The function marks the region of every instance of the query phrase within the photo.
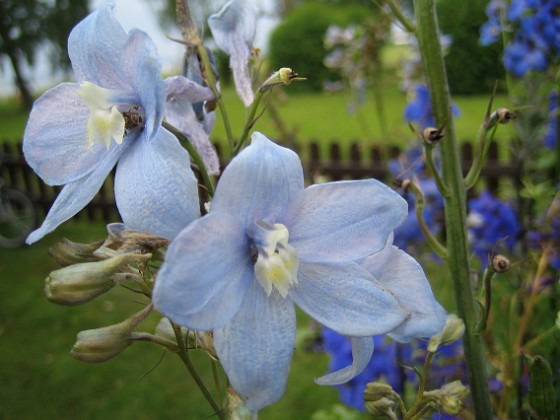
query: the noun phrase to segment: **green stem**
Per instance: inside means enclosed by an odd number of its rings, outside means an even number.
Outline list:
[[[484,304],[483,307],[483,315],[476,329],[478,334],[480,334],[484,332],[487,326],[487,322],[491,307],[491,301],[492,295],[491,282],[494,276],[495,271],[492,265],[492,261],[490,261],[487,266],[484,272],[483,279]]]
[[[175,334],[179,349],[178,354],[206,399],[212,407],[216,414],[220,419],[225,420],[225,416],[223,410],[217,404],[196,370],[191,360],[181,333],[181,327],[171,322]]]
[[[222,117],[230,150],[233,150],[235,142],[226,109],[221,93],[218,89],[216,79],[212,70],[212,66],[205,47],[201,42],[197,46],[197,50],[201,60],[206,70],[206,76],[207,82],[215,97]]]
[[[423,233],[429,245],[432,249],[439,257],[443,259],[447,259],[447,250],[438,240],[432,233],[425,220],[423,214],[423,212],[425,201],[423,193],[419,186],[411,179],[410,187],[415,197],[415,208],[417,219],[419,226]]]
[[[447,187],[444,183],[438,170],[433,157],[433,153],[434,145],[430,144],[424,143],[424,147],[427,167],[429,167],[433,176],[439,191],[443,196],[449,196],[449,191]]]
[[[178,352],[179,350],[176,343],[161,337],[151,334],[144,332],[132,332],[130,339],[134,341],[140,341],[149,342],[160,345],[173,352]]]
[[[476,333],[477,316],[474,295],[472,290],[466,220],[466,193],[461,168],[458,144],[452,114],[449,90],[439,36],[435,4],[435,0],[413,0],[417,26],[417,35],[425,73],[429,88],[432,107],[437,125],[446,127],[446,139],[441,142],[442,162],[442,174],[450,194],[444,198],[448,256],[448,262],[452,277],[458,314],[463,320],[465,324],[464,347],[470,386],[473,398],[475,415],[478,420],[493,419],[492,410],[486,378],[484,352],[481,339]]]
[[[259,105],[264,94],[264,91],[258,89],[255,96],[253,103],[252,103],[247,116],[244,127],[243,132],[239,140],[239,143],[235,145],[234,149],[233,156],[237,155],[243,146],[247,139],[251,129],[254,125],[256,121],[255,117]]]
[[[416,28],[413,23],[408,20],[404,15],[400,9],[395,3],[394,0],[388,0],[387,3],[388,4],[391,11],[395,17],[404,27],[406,31],[410,33],[414,33],[416,32]]]
[[[175,127],[163,120],[162,126],[168,130],[177,137],[186,149],[194,163],[195,163],[200,171],[205,186],[208,192],[210,198],[212,198],[214,194],[214,186],[213,182],[206,169],[204,162],[196,149],[184,135]]]
[[[549,337],[558,333],[558,327],[555,325],[532,339],[526,343],[522,346],[521,351],[523,353],[527,352],[527,350],[532,349],[543,341],[549,338]]]

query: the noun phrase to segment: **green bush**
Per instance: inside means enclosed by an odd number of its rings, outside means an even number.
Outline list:
[[[453,94],[474,94],[491,92],[495,80],[502,80],[505,74],[501,60],[503,48],[499,42],[489,46],[483,46],[479,45],[480,27],[487,19],[485,12],[486,0],[471,0],[467,1],[447,0],[439,0],[437,4],[440,27],[442,32],[452,36],[452,42],[449,52],[445,58],[450,88]]]
[[[286,20],[277,27],[271,36],[269,47],[269,56],[271,69],[277,69],[283,67],[289,67],[301,75],[308,78],[306,82],[292,85],[289,90],[321,90],[324,81],[337,76],[324,66],[323,62],[326,52],[323,42],[326,31],[330,24],[335,24],[344,27],[354,22],[359,23],[374,12],[372,8],[356,4],[329,4],[312,2],[303,4],[293,10]]]

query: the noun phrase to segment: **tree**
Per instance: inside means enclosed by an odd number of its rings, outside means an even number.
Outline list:
[[[68,68],[70,63],[66,51],[67,37],[73,26],[89,13],[87,0],[1,0],[0,5],[0,60],[9,60],[15,74],[15,83],[21,94],[24,106],[29,109],[32,105],[33,98],[22,70],[25,63],[33,65],[38,51],[48,45],[51,47],[51,61],[54,66]]]

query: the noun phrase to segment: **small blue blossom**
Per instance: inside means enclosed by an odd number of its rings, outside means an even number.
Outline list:
[[[421,84],[415,86],[413,98],[406,106],[404,110],[404,120],[410,123],[417,123],[422,131],[425,127],[435,127],[435,121],[430,100],[428,86]],[[452,105],[452,111],[453,115],[458,116],[459,114],[459,110],[456,105]]]
[[[357,261],[387,248],[380,262],[403,261],[402,269],[397,267],[387,279],[397,277],[399,287],[406,290],[418,277],[408,275],[417,268],[413,260],[400,255],[390,244],[390,234],[406,215],[406,203],[395,192],[376,180],[346,181],[314,185],[304,189],[301,161],[295,153],[275,144],[259,133],[254,133],[251,144],[231,161],[220,179],[208,214],[190,224],[171,243],[157,278],[153,294],[154,304],[161,312],[180,325],[197,330],[213,330],[216,351],[232,385],[250,410],[257,411],[277,400],[283,394],[296,337],[295,303],[320,323],[338,332],[360,340],[402,328],[395,333],[406,337],[418,328],[439,329],[444,323],[429,311],[443,311],[438,304],[418,309],[416,301],[406,310],[390,290]],[[369,349],[357,345],[356,352],[368,353]],[[364,358],[358,353],[355,359],[360,363]],[[411,285],[416,291],[420,286]]]
[[[472,199],[468,202],[469,213],[467,219],[469,239],[473,250],[483,265],[486,265],[489,256],[503,247],[511,252],[517,240],[521,230],[516,213],[512,206],[504,203],[495,197],[488,191],[483,191],[478,198]]]
[[[107,5],[87,17],[74,28],[69,36],[68,49],[77,83],[63,83],[48,91],[34,103],[23,138],[23,149],[27,162],[48,185],[64,185],[41,227],[28,236],[27,243],[33,243],[79,212],[95,195],[112,169],[116,164],[115,198],[121,216],[128,227],[172,239],[187,223],[200,216],[197,181],[191,170],[189,156],[170,132],[160,127],[164,112],[165,100],[165,84],[160,75],[161,65],[154,44],[145,33],[135,29],[126,34],[113,15],[113,6]]]
[[[557,61],[560,53],[560,15],[558,11],[560,0],[512,0],[508,5],[502,0],[493,0],[487,7],[486,12],[489,19],[481,28],[481,38],[480,42],[484,45],[488,45],[498,40],[502,31],[515,31],[512,39],[506,47],[503,60],[506,69],[517,77],[521,77],[530,71],[544,71],[553,63]],[[500,20],[502,14],[509,22],[504,28]]]
[[[254,95],[252,87],[248,64],[251,56],[252,47],[255,35],[257,14],[253,2],[246,0],[231,0],[217,13],[210,16],[208,20],[208,24],[213,36],[214,40],[219,48],[230,56],[230,66],[232,70],[237,93],[240,98],[246,107],[250,106],[254,99]]]

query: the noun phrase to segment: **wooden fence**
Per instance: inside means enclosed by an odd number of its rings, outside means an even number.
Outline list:
[[[329,144],[320,146],[318,142],[309,142],[305,150],[299,150],[301,156],[306,156],[303,163],[307,183],[330,180],[377,178],[391,185],[392,181],[387,163],[401,154],[399,147],[391,146],[385,148],[373,145],[364,146],[355,142],[345,147],[334,141]],[[48,211],[61,188],[48,186],[42,182],[24,160],[20,144],[15,145],[8,142],[2,142],[0,150],[0,177],[7,187],[20,189],[28,195],[35,204],[40,217]],[[499,157],[499,150],[495,142],[490,149],[488,161],[482,171],[481,178],[487,188],[495,191],[503,181],[517,186],[520,181],[520,170],[519,165]],[[113,189],[114,169],[94,199],[79,213],[75,217],[79,219],[98,220],[109,223],[120,220],[115,204]],[[464,142],[461,149],[463,172],[469,169],[472,159],[472,145]]]

